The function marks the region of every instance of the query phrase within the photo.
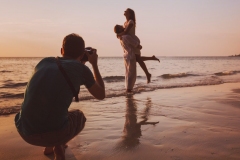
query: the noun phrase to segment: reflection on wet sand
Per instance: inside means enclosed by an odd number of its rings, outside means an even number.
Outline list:
[[[154,125],[160,122],[147,122],[149,116],[152,103],[150,98],[147,99],[146,106],[144,109],[143,113],[141,113],[141,121],[137,122],[137,105],[136,101],[133,96],[134,95],[127,95],[126,100],[126,109],[125,122],[123,131],[123,135],[121,141],[117,144],[117,148],[120,149],[128,150],[132,149],[136,147],[140,144],[140,140],[138,139],[142,136],[141,129],[141,125],[149,125],[147,124]]]

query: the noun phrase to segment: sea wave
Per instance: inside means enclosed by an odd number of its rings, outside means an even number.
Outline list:
[[[104,81],[108,83],[117,82],[121,82],[125,81],[125,76],[107,76],[103,78]],[[137,76],[137,79],[145,78],[145,76]]]
[[[121,82],[125,80],[125,76],[106,76],[108,77],[104,77],[103,80],[107,82]]]
[[[176,74],[164,74],[158,77],[160,77],[164,79],[177,78],[187,77],[192,76],[199,76],[195,74],[183,73],[178,73]]]
[[[9,88],[22,87],[27,85],[27,82],[18,83],[14,83],[11,82],[7,83],[6,83],[2,86],[0,88]]]
[[[7,115],[19,112],[20,110],[20,106],[18,105],[14,106],[5,108],[0,108],[0,115]]]
[[[176,88],[189,87],[199,86],[210,85],[215,85],[225,83],[224,80],[221,79],[217,76],[209,76],[211,77],[206,77],[202,78],[197,81],[185,83],[183,82],[169,84],[155,85],[146,85],[142,83],[135,85],[134,92],[138,93],[152,91],[158,89]],[[106,98],[117,97],[125,95],[125,89],[123,88],[121,89],[115,89],[117,90],[107,89],[106,92]],[[20,93],[16,94],[10,93],[1,92],[0,94],[0,98],[22,98],[24,97],[24,93]],[[80,98],[82,100],[89,100],[94,98],[87,92],[82,92],[84,91],[80,92],[83,93]],[[232,83],[228,81],[227,81],[225,82]],[[236,82],[238,81],[233,81]]]
[[[166,89],[175,88],[192,87],[199,86],[216,85],[225,83],[223,80],[216,76],[211,76],[209,77],[205,77],[200,80],[190,83],[178,83],[172,84],[154,85],[147,85],[140,83],[142,84],[135,85],[133,92],[134,93],[148,92],[153,91],[159,89]],[[124,96],[128,94],[125,91],[125,89],[120,89],[118,90],[106,90],[106,98],[110,98]],[[94,99],[94,97],[90,95],[90,94],[86,92],[87,93],[81,94],[80,100],[89,100]]]
[[[2,70],[0,72],[1,73],[13,72],[14,71]]]
[[[220,72],[214,73],[215,75],[220,76],[234,75],[235,74],[240,73],[240,71],[223,71],[225,72]]]
[[[12,93],[7,93],[1,92],[0,94],[0,98],[24,98],[24,93],[20,93],[16,94]]]
[[[218,76],[213,75],[211,76],[203,77],[196,79],[195,80],[191,82],[183,81],[177,81],[173,83],[169,84],[163,83],[159,84],[149,83],[151,84],[140,83],[136,84],[133,90],[133,93],[136,94],[136,93],[149,92],[160,89],[161,89],[181,88],[186,87],[205,86],[210,85],[217,85],[225,83],[233,83],[240,82],[240,79],[237,78],[233,80],[235,81],[230,81],[227,79],[222,79],[222,78]],[[127,95],[124,88],[114,89],[107,89],[106,87],[106,98],[111,98],[125,96]],[[8,101],[12,99],[23,99],[24,95],[24,93],[16,93],[0,92],[0,98],[4,99]],[[18,112],[20,108],[20,106],[11,106],[13,107],[4,108],[0,108],[0,115],[4,115]],[[79,96],[80,96],[80,101],[83,101],[95,99],[87,90],[82,90]],[[124,77],[115,77],[116,79],[120,78],[120,79]],[[74,100],[73,98],[73,102],[75,103]],[[114,77],[109,78],[113,78],[114,80]]]

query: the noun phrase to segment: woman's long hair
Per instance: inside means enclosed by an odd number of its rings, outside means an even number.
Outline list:
[[[128,8],[127,9],[130,14],[129,19],[133,20],[135,24],[135,28],[136,26],[136,20],[135,13],[132,9]]]

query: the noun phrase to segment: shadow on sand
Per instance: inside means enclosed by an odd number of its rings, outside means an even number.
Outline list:
[[[126,107],[125,122],[123,131],[123,135],[121,139],[118,143],[116,147],[117,150],[131,150],[135,148],[140,144],[140,140],[138,139],[142,136],[141,127],[143,125],[154,125],[158,123],[160,122],[148,122],[148,118],[150,114],[150,110],[152,105],[151,99],[147,97],[147,101],[145,105],[146,106],[143,111],[140,115],[140,119],[141,119],[138,123],[138,110],[137,103],[133,96],[134,95],[127,95],[126,98]]]

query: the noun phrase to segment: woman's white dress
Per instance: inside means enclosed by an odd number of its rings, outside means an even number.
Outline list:
[[[128,35],[129,35],[135,40],[139,42],[140,45],[140,40],[135,34],[135,24],[133,20],[130,20],[124,23],[124,28],[128,28],[126,27],[130,24],[133,24],[133,27],[129,30]],[[135,48],[134,49],[134,54],[141,55],[141,53],[139,49]]]
[[[126,43],[128,41],[132,41],[129,39],[127,40],[125,40],[125,44],[124,45],[121,41],[122,47],[123,45],[125,55],[124,55],[125,73],[125,85],[126,89],[133,89],[133,87],[134,87],[137,75],[136,64],[136,59],[135,54],[140,55],[142,55],[141,54],[140,50],[135,47],[131,45]],[[124,23],[124,28],[126,28],[131,22],[133,25],[133,26],[130,30],[128,34],[129,35],[136,41],[140,44],[140,40],[139,39],[135,34],[135,25],[134,21],[130,20],[129,21]],[[127,38],[127,36],[123,37],[126,38]],[[124,41],[124,39],[121,40]]]

